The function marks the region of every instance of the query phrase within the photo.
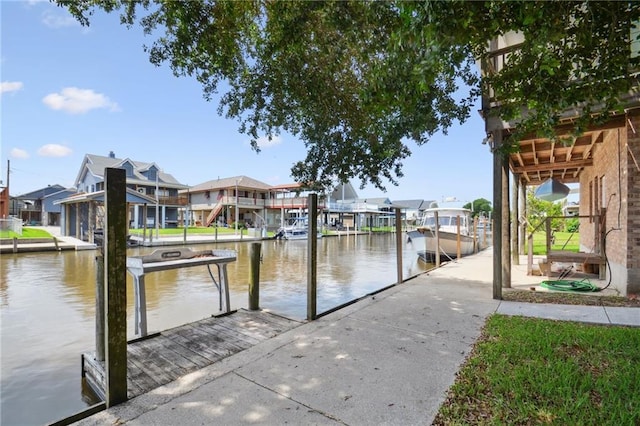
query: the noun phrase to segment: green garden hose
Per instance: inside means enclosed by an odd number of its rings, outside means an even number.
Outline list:
[[[556,280],[547,280],[542,282],[541,286],[550,290],[563,291],[588,292],[594,292],[601,291],[601,289],[590,282],[585,278],[585,279],[579,281],[575,280],[560,279]]]

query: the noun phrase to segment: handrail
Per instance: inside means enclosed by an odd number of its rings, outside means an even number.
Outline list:
[[[546,220],[540,222],[531,232],[527,237],[528,241],[527,265],[527,275],[532,275],[533,267],[533,235],[542,225],[546,223]]]
[[[589,219],[593,218],[598,224],[601,219],[601,215],[571,215],[569,216],[548,216],[535,227],[527,237],[528,242],[527,265],[527,274],[532,276],[533,264],[533,235],[543,224],[547,224],[546,231],[546,245],[547,253],[549,253],[551,246],[551,237],[550,222],[554,219]]]

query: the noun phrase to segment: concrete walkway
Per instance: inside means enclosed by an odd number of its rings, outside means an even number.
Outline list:
[[[431,424],[457,372],[478,336],[487,316],[496,313],[611,324],[640,325],[640,309],[503,302],[492,299],[492,251],[485,250],[391,288],[289,331],[153,391],[80,421],[80,425],[126,424],[133,425],[206,425],[282,424],[419,425]],[[526,276],[526,267],[514,266],[512,273],[513,286],[536,286],[543,278]]]

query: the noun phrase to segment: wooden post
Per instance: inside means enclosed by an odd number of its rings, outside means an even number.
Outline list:
[[[13,253],[17,253],[18,251],[18,239],[17,237],[13,237]]]
[[[438,212],[434,210],[435,228],[435,247],[434,251],[435,259],[435,266],[436,268],[440,267],[440,249],[439,242],[440,244],[439,233],[439,221]],[[427,243],[428,238],[425,238],[425,246]],[[426,253],[425,251],[425,255],[426,257]]]
[[[106,222],[104,235],[105,239],[105,309],[105,349],[106,406],[109,407],[127,401],[127,361],[126,296],[126,234],[127,230],[126,217],[126,173],[125,169],[105,168],[105,183],[106,191],[105,200]]]
[[[526,190],[526,186],[523,180],[520,186],[520,197],[519,201],[520,207],[518,221],[520,217],[527,218]],[[524,255],[525,249],[525,241],[527,237],[527,229],[526,220],[523,220],[519,227],[520,231],[519,240],[519,253]]]
[[[307,320],[315,320],[317,316],[317,228],[317,194],[313,193],[308,195],[308,238],[307,281]]]
[[[54,236],[52,237],[56,250],[59,251],[61,250],[59,246],[59,244],[57,238]]]
[[[248,306],[249,310],[259,310],[259,288],[260,266],[261,243],[253,242],[250,247],[250,264],[249,289],[248,293],[249,301]]]
[[[460,215],[457,215],[457,250],[456,255],[457,253],[457,259],[460,259],[461,257],[461,238],[460,231],[461,233],[460,226]]]
[[[492,233],[495,232],[495,224],[493,221],[493,219],[490,220],[486,219],[485,222],[486,225],[484,226],[488,225]],[[486,247],[487,245],[487,231],[485,228],[484,235],[484,243]]]
[[[187,228],[185,225],[183,233],[183,244],[186,245],[187,241]]]
[[[397,261],[397,283],[399,284],[403,282],[403,257],[402,248],[403,242],[402,233],[401,210],[400,208],[394,208],[395,214],[396,239]]]
[[[551,218],[547,217],[545,219],[545,225],[546,245],[546,254],[548,255],[551,250],[552,246],[552,237],[551,222]]]
[[[105,321],[104,278],[104,241],[98,241],[98,245],[96,259],[96,310],[95,314],[96,318],[96,333],[95,337],[96,349],[96,360],[101,362],[105,360]]]
[[[511,288],[511,269],[510,240],[510,224],[509,181],[509,172],[508,159],[506,154],[501,153],[502,160],[501,167],[502,165],[501,171],[502,177],[501,181],[502,185],[502,205],[501,209],[502,217],[501,229],[502,245],[501,249],[502,267],[502,288]]]
[[[533,262],[533,236],[529,236],[528,239],[527,268],[527,275],[531,276],[533,273],[533,266],[532,268]]]
[[[147,204],[145,203],[143,207],[143,245],[144,245],[146,241],[147,231],[147,215],[148,211],[147,208]]]
[[[494,209],[492,233],[493,247],[493,299],[502,300],[502,238],[501,234],[502,228],[502,165],[504,161],[503,157],[499,149],[502,144],[502,131],[499,129],[492,132],[494,144],[493,149],[493,201]]]
[[[512,198],[511,229],[511,253],[512,263],[516,265],[520,264],[519,260],[519,256],[518,229],[519,229],[518,222],[519,213],[518,212],[518,201],[520,182],[519,176],[513,174],[513,180],[514,184],[512,190]]]
[[[479,251],[478,248],[479,245],[478,240],[478,217],[473,218],[473,241],[474,253],[476,253]]]
[[[95,212],[95,202],[91,201],[89,202],[88,223],[88,241],[91,243],[95,243],[95,227],[96,223]]]

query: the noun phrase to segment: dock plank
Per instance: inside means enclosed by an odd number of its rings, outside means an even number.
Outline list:
[[[163,331],[159,335],[145,339],[129,342],[127,346],[127,365],[128,397],[133,398],[228,357],[288,330],[297,327],[302,322],[260,311],[249,311],[241,309],[228,315],[211,317]],[[97,385],[104,385],[104,380],[100,380],[104,374],[104,364],[91,361],[89,354],[82,354],[85,359],[84,374],[95,376]]]
[[[235,334],[225,327],[217,324],[211,324],[204,323],[202,326],[202,330],[211,334],[218,336],[224,340],[228,344],[236,348],[236,350],[243,350],[248,348],[255,344],[259,343],[259,341],[254,339],[250,341],[245,338],[240,338],[237,333]]]

